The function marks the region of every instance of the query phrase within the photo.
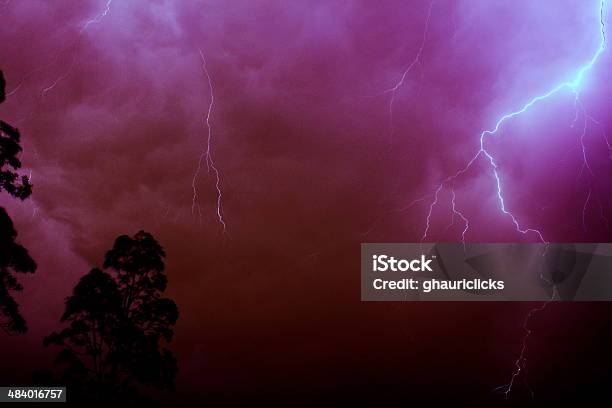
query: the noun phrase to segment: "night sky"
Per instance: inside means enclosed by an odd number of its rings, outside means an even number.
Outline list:
[[[432,396],[479,401],[504,399],[492,389],[507,383],[522,345],[524,317],[533,303],[360,303],[359,246],[362,242],[419,242],[424,232],[428,210],[438,183],[464,166],[478,149],[480,131],[494,127],[498,118],[573,76],[600,45],[599,1],[387,1],[113,1],[105,14],[106,0],[70,1],[7,1],[0,3],[0,66],[7,80],[7,100],[0,108],[0,117],[21,130],[23,174],[31,174],[34,193],[24,202],[0,195],[19,232],[19,239],[40,266],[34,275],[20,278],[26,289],[17,297],[31,330],[24,336],[0,336],[0,384],[26,383],[33,369],[50,366],[57,350],[42,347],[42,338],[58,327],[64,300],[80,277],[100,263],[117,235],[150,231],[167,251],[168,295],[177,302],[181,314],[171,346],[179,361],[176,396],[181,400],[265,397],[312,399],[343,395],[348,398],[413,400]],[[581,83],[578,103],[572,92],[562,91],[506,124],[487,144],[497,157],[507,207],[524,228],[537,228],[549,242],[607,242],[612,238],[612,132],[611,125],[612,57],[607,48]],[[530,322],[528,381],[537,398],[554,399],[560,394],[575,395],[609,381],[610,306],[604,304],[551,304]],[[482,159],[455,182],[456,204],[471,224],[465,239],[472,242],[538,242],[538,235],[517,233],[511,219],[500,211],[493,174]],[[465,224],[452,218],[450,189],[444,188],[433,211],[426,241],[459,241]],[[211,79],[214,102],[210,116],[211,156],[220,176],[222,225],[218,220],[216,178],[203,161],[193,194],[194,174],[208,138],[206,118],[212,95],[199,50]],[[529,394],[522,376],[515,399]]]

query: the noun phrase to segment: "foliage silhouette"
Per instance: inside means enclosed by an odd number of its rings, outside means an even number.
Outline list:
[[[140,230],[134,237],[124,235],[117,238],[112,249],[106,253],[103,270],[95,268],[82,277],[65,303],[65,311],[60,320],[69,326],[58,332],[54,332],[45,338],[44,345],[56,344],[63,347],[56,362],[64,367],[61,377],[64,382],[81,389],[83,397],[109,400],[121,397],[136,398],[136,391],[143,386],[151,386],[157,389],[173,389],[175,377],[178,369],[174,355],[164,346],[172,340],[174,325],[178,318],[178,308],[173,300],[162,297],[167,285],[167,280],[164,270],[165,251],[150,234]]]
[[[4,102],[6,96],[5,94],[5,90],[6,84],[3,73],[4,72],[0,71],[0,103]]]
[[[19,312],[19,307],[17,303],[11,295],[10,291],[20,291],[23,289],[22,285],[18,282],[13,273],[33,273],[36,269],[36,264],[24,247],[14,241],[17,235],[12,222],[5,210],[0,207],[0,326],[7,334],[22,333],[27,332],[27,326],[25,321]]]
[[[33,273],[36,269],[36,264],[26,249],[15,241],[17,235],[12,222],[5,209],[0,207],[0,327],[6,334],[20,334],[27,331],[26,322],[19,312],[19,307],[10,292],[22,291],[23,287],[15,278],[14,273]],[[17,156],[21,152],[20,139],[20,134],[18,130],[0,119],[0,192],[4,190],[10,195],[23,200],[32,193],[32,187],[27,176],[20,176],[15,172],[21,167],[21,163]],[[2,71],[0,71],[0,104],[5,100],[5,80]]]
[[[20,143],[20,133],[18,129],[1,120],[0,121],[0,192],[4,190],[13,196],[22,200],[30,196],[32,192],[32,185],[30,184],[28,176],[24,175],[20,176],[16,171],[21,168],[21,162],[17,156],[22,150]],[[2,71],[0,71],[0,104],[5,98],[5,81]]]

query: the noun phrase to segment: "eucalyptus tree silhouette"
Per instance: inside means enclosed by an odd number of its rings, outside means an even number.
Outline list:
[[[27,326],[25,321],[19,312],[19,306],[11,294],[11,291],[20,291],[24,288],[17,280],[12,272],[23,273],[33,273],[36,268],[36,263],[29,255],[27,250],[15,241],[17,235],[12,222],[5,210],[0,207],[0,327],[7,334],[23,333],[27,331]]]
[[[69,326],[58,332],[54,332],[45,338],[44,345],[56,344],[63,347],[56,361],[67,369],[60,373],[62,381],[80,388],[85,399],[124,399],[127,394],[133,395],[142,386],[151,386],[157,389],[172,389],[178,368],[173,354],[166,347],[173,337],[173,327],[178,318],[178,308],[173,300],[162,297],[167,285],[164,263],[165,251],[150,234],[140,230],[134,237],[124,235],[117,238],[112,249],[106,253],[103,270],[95,268],[82,277],[65,303],[65,311],[60,320]]]
[[[32,188],[27,175],[18,175],[17,170],[21,168],[21,162],[17,156],[22,150],[20,143],[20,133],[18,129],[1,120],[0,121],[0,192],[4,190],[14,197],[24,200],[32,194]],[[0,104],[5,100],[5,81],[2,71],[0,71]]]
[[[24,290],[22,286],[17,280],[13,273],[33,273],[36,269],[36,264],[26,249],[15,241],[17,235],[12,222],[4,208],[0,207],[0,327],[6,334],[20,334],[27,331],[26,322],[19,312],[19,306],[10,293]],[[32,187],[27,176],[20,176],[16,171],[21,168],[21,163],[17,156],[22,150],[20,143],[20,134],[18,130],[0,119],[0,192],[5,191],[11,196],[24,200],[32,193]],[[5,100],[5,81],[2,71],[0,71],[0,104]]]

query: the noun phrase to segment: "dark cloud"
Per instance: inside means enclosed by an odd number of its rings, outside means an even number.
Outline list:
[[[299,381],[313,381],[320,391],[355,369],[358,383],[369,377],[360,359],[368,357],[395,372],[402,371],[379,350],[382,336],[393,339],[390,347],[429,373],[450,368],[441,363],[433,368],[404,348],[406,341],[429,350],[446,342],[439,338],[450,335],[464,339],[449,347],[460,350],[477,332],[494,338],[480,359],[491,358],[493,362],[476,364],[497,373],[482,388],[505,381],[521,334],[522,309],[500,304],[485,312],[469,305],[368,305],[359,303],[358,266],[360,241],[417,241],[423,233],[428,200],[405,209],[413,200],[434,192],[436,182],[458,170],[477,149],[479,132],[494,125],[496,118],[573,70],[597,47],[597,9],[568,2],[565,6],[528,2],[435,2],[422,56],[395,95],[391,120],[389,90],[415,56],[422,38],[429,2],[353,2],[195,1],[113,2],[108,14],[79,34],[81,26],[104,10],[104,0],[83,2],[10,2],[0,12],[1,59],[9,91],[19,86],[2,107],[2,117],[19,124],[24,138],[24,166],[33,173],[34,195],[26,204],[1,201],[10,210],[23,241],[40,265],[38,273],[26,281],[22,304],[33,331],[23,344],[9,343],[11,348],[32,351],[37,363],[48,357],[37,341],[55,327],[65,297],[80,276],[99,263],[115,236],[145,228],[167,248],[170,291],[181,311],[175,342],[183,392],[198,393],[198,383],[220,393],[243,386],[244,390],[287,380],[285,389],[299,388]],[[583,102],[602,125],[588,128],[589,153],[597,172],[593,204],[588,213],[589,230],[582,230],[581,215],[587,184],[581,176],[580,126],[570,127],[574,114],[573,95],[563,94],[508,126],[491,145],[499,153],[504,186],[512,196],[507,202],[522,222],[542,229],[549,240],[603,240],[610,235],[597,212],[610,216],[610,168],[600,130],[606,130],[609,55],[604,55],[585,85]],[[481,162],[456,184],[458,203],[474,222],[468,239],[484,241],[522,240],[499,210],[490,169]],[[224,215],[230,228],[225,236],[216,218],[214,177],[204,171],[197,182],[202,218],[192,212],[192,177],[207,136],[203,120],[210,96],[197,49],[203,50],[213,80],[215,103],[212,118],[214,160],[221,173]],[[458,240],[461,230],[444,228],[450,223],[449,192],[444,192],[434,214],[431,239]],[[55,87],[41,96],[41,91],[59,79]],[[446,321],[461,322],[450,329]]]

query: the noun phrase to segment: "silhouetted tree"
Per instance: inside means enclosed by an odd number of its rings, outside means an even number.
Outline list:
[[[174,325],[178,318],[178,310],[175,302],[162,296],[168,284],[164,269],[164,250],[150,234],[140,230],[134,237],[122,236],[117,238],[112,249],[106,253],[104,264],[105,271],[95,268],[82,277],[65,303],[65,311],[60,320],[69,326],[44,338],[44,345],[54,344],[64,346],[57,361],[70,367],[62,374],[68,383],[78,382],[81,388],[85,388],[89,398],[93,395],[107,399],[114,395],[133,394],[140,385],[153,386],[157,389],[172,389],[177,371],[175,356],[164,346],[172,339]]]
[[[32,273],[36,270],[36,265],[34,261],[29,255],[27,250],[15,241],[17,235],[12,222],[5,210],[0,207],[0,326],[7,334],[20,333],[24,333],[27,329],[26,322],[20,314],[18,304],[11,295],[10,291],[22,291],[22,285],[18,282],[13,273]]]
[[[22,150],[20,143],[20,134],[18,129],[13,127],[0,119],[0,192],[4,190],[13,196],[23,200],[31,194],[32,188],[28,176],[24,175],[20,176],[16,171],[21,167],[21,162],[17,156]],[[5,98],[5,82],[2,71],[0,71],[0,104]]]
[[[3,73],[4,72],[0,71],[0,103],[4,102],[5,98],[5,90],[6,84]]]
[[[24,333],[27,329],[26,322],[20,314],[18,304],[12,296],[11,292],[23,290],[22,286],[15,277],[13,273],[33,273],[36,269],[36,265],[25,248],[16,242],[17,233],[10,218],[4,208],[0,207],[0,326],[7,334]],[[19,176],[16,171],[21,167],[21,163],[17,156],[21,151],[19,131],[0,119],[0,192],[5,191],[10,195],[23,200],[31,194],[32,187],[27,176]],[[0,104],[5,100],[5,81],[2,71],[0,71]]]

